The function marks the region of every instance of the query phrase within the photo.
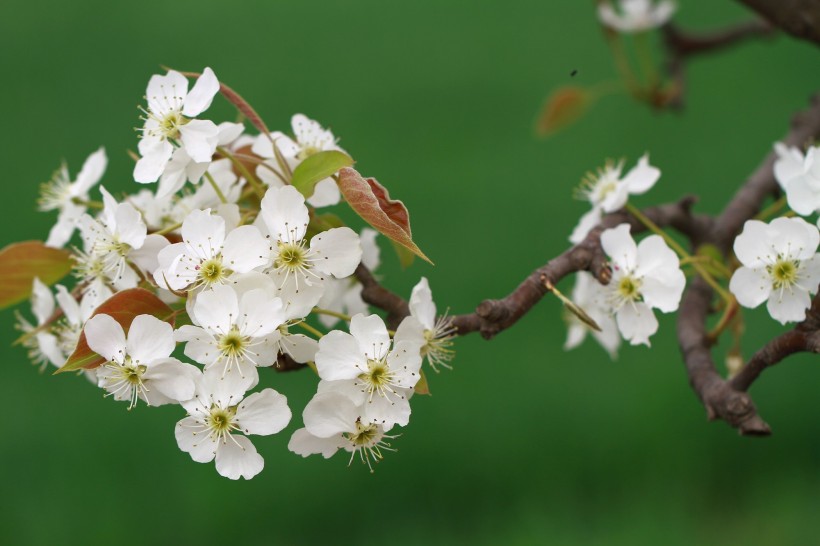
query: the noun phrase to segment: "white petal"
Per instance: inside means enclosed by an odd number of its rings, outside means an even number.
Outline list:
[[[185,98],[182,114],[188,117],[194,117],[209,108],[216,93],[219,92],[220,85],[214,73],[210,67],[206,67],[190,91]]]
[[[56,299],[66,318],[71,325],[81,325],[84,321],[80,310],[80,306],[74,297],[68,291],[63,285],[56,285],[57,290]]]
[[[148,183],[155,182],[162,174],[166,165],[171,158],[173,151],[173,146],[165,140],[155,142],[153,146],[143,151],[141,146],[142,156],[136,163],[133,175],[135,181],[142,183]]]
[[[116,229],[120,241],[127,244],[134,249],[139,249],[144,243],[147,233],[147,228],[142,219],[141,215],[133,206],[128,203],[122,203],[117,206],[115,213]]]
[[[605,253],[609,256],[616,266],[630,271],[635,267],[637,258],[637,248],[635,242],[630,234],[630,228],[629,224],[621,224],[615,228],[604,230],[601,236],[601,243]]]
[[[366,358],[360,350],[356,338],[346,333],[337,330],[333,330],[319,340],[319,350],[315,356],[315,362],[319,376],[325,380],[331,380],[352,379],[356,377],[366,369]]]
[[[261,215],[270,233],[280,241],[297,243],[304,238],[309,220],[308,210],[304,203],[304,198],[301,193],[292,186],[284,186],[280,188],[269,188],[261,203]]]
[[[252,478],[264,468],[264,461],[248,438],[234,434],[231,439],[219,444],[216,454],[216,469],[219,474],[233,480],[237,480],[241,477],[247,480]]]
[[[733,245],[734,252],[739,261],[744,265],[748,267],[755,268],[765,266],[769,261],[768,257],[772,254],[775,235],[771,229],[763,222],[755,220],[749,220],[745,222],[743,230],[736,238]]]
[[[151,77],[147,86],[146,97],[148,103],[149,109],[156,113],[166,113],[171,110],[177,109],[187,94],[188,86],[188,80],[180,73],[170,69],[166,75],[155,75]]]
[[[651,309],[645,303],[639,302],[634,304],[628,303],[619,309],[616,316],[617,325],[623,337],[629,341],[633,345],[644,344],[650,346],[649,337],[657,331],[658,323]]]
[[[43,283],[36,276],[33,281],[31,299],[33,313],[37,319],[38,325],[42,325],[50,318],[54,311],[55,305],[55,299],[50,289]]]
[[[277,433],[287,426],[291,418],[291,412],[288,406],[286,397],[271,388],[253,394],[244,399],[236,409],[236,421],[245,434],[268,435]]]
[[[168,358],[156,362],[151,365],[143,376],[149,391],[144,397],[149,404],[154,406],[161,405],[158,394],[172,402],[179,402],[193,399],[195,392],[195,382],[201,373],[198,368],[189,364],[185,364],[174,358]]]
[[[411,412],[408,397],[409,393],[405,393],[404,389],[395,388],[398,395],[391,394],[384,396],[374,394],[370,400],[364,406],[364,415],[362,420],[366,422],[382,425],[386,430],[395,425],[404,426],[408,425]]]
[[[104,173],[107,166],[107,157],[104,148],[101,147],[87,158],[84,163],[82,168],[78,174],[76,180],[72,186],[72,196],[77,197],[85,196],[94,185],[98,183]]]
[[[196,119],[180,127],[181,140],[185,150],[192,160],[199,163],[211,161],[217,145],[219,131],[216,125],[210,120],[200,120]]]
[[[176,345],[174,341],[173,328],[170,324],[150,315],[138,315],[133,321],[128,331],[126,347],[128,353],[136,364],[149,365],[156,360],[168,358],[174,350]]]
[[[621,182],[628,188],[629,193],[634,194],[642,194],[646,192],[654,186],[660,176],[660,170],[653,166],[649,165],[648,154],[644,154],[639,160],[637,165],[629,171]]]
[[[281,344],[283,351],[291,357],[296,363],[306,363],[314,360],[319,349],[318,342],[310,337],[300,334],[291,334],[282,337]]]
[[[90,348],[96,353],[110,361],[123,362],[126,351],[126,341],[124,332],[122,326],[109,315],[101,314],[93,317],[89,319],[84,328],[86,339]]]
[[[218,443],[210,437],[206,428],[198,423],[194,417],[186,417],[177,423],[175,430],[175,435],[178,446],[182,451],[189,453],[194,461],[202,463],[210,462],[214,458]]]
[[[776,235],[775,245],[781,254],[797,259],[808,259],[814,255],[820,242],[820,233],[815,225],[811,224],[800,218],[777,218],[770,223],[769,227]]]
[[[241,123],[223,122],[218,125],[219,134],[218,139],[218,146],[225,146],[230,144],[242,135],[245,126]]]
[[[338,278],[342,278],[352,275],[361,260],[362,251],[358,235],[348,227],[332,228],[315,236],[310,240],[310,248],[316,254],[310,258],[316,269],[322,272],[331,274]]]
[[[144,243],[139,249],[129,252],[128,257],[132,262],[144,272],[152,276],[159,266],[158,255],[161,250],[170,245],[170,242],[164,236],[156,234],[150,234],[144,239]]]
[[[338,392],[317,393],[304,409],[303,417],[306,429],[313,435],[322,438],[328,438],[344,432],[351,432],[356,430],[355,424],[361,413],[352,401]]]
[[[313,194],[306,200],[309,204],[316,208],[336,205],[340,202],[341,194],[336,182],[331,178],[327,178],[316,183]]]
[[[756,307],[768,299],[772,289],[772,280],[764,268],[757,268],[753,269],[741,265],[734,273],[730,281],[729,289],[735,296],[739,304],[750,309]]]
[[[197,298],[194,308],[194,314],[198,323],[210,332],[227,333],[239,318],[239,307],[236,295],[231,286],[225,285],[217,285],[211,289],[203,291]]]
[[[434,330],[436,319],[436,307],[432,297],[432,293],[426,277],[422,277],[412,290],[409,302],[409,307],[411,315],[420,321],[423,326],[429,330]]]
[[[372,359],[379,360],[386,355],[390,347],[390,337],[383,321],[378,315],[373,314],[368,316],[360,315],[353,316],[350,323],[350,332],[358,344],[360,354],[363,354]]]
[[[799,289],[789,290],[778,290],[774,289],[770,295],[767,304],[767,308],[771,316],[782,324],[789,322],[798,322],[805,319],[807,309],[811,307],[811,298],[808,292]]]
[[[197,397],[214,403],[223,408],[238,405],[241,401],[247,391],[254,386],[254,378],[243,377],[236,373],[228,373],[223,375],[222,370],[217,368],[208,369],[199,376],[197,383]]]
[[[341,435],[337,435],[326,438],[320,438],[309,433],[306,428],[301,428],[294,432],[288,444],[288,449],[294,453],[306,457],[313,454],[320,454],[327,459],[337,452],[344,439]]]
[[[378,268],[380,264],[380,248],[376,241],[378,234],[376,230],[366,227],[361,230],[360,235],[360,243],[362,247],[362,256],[361,263],[363,264],[372,271]]]
[[[602,217],[602,213],[600,207],[595,207],[583,215],[574,229],[569,238],[569,241],[574,244],[578,244],[584,240],[592,229],[600,223]]]
[[[282,301],[278,298],[273,297],[266,291],[262,289],[248,291],[242,295],[239,305],[239,313],[237,322],[243,334],[258,338],[262,337],[274,331],[285,322],[285,316]]]
[[[219,253],[225,240],[225,220],[218,216],[211,215],[209,210],[194,210],[186,217],[181,230],[182,238],[197,255],[206,259],[214,256]]]
[[[244,273],[267,264],[269,260],[270,250],[269,244],[255,226],[240,226],[229,233],[225,239],[223,249],[223,259],[226,266],[233,271]]]

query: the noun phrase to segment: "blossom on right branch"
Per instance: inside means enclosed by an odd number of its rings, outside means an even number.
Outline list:
[[[777,218],[768,224],[755,220],[746,221],[742,233],[734,240],[734,252],[742,266],[735,271],[730,282],[730,290],[742,306],[753,308],[767,300],[767,309],[772,317],[782,323],[802,321],[811,305],[811,294],[816,293],[820,277],[820,261],[816,252],[820,239],[817,227],[799,218]]]
[[[778,142],[773,146],[778,157],[774,165],[774,173],[777,181],[786,194],[787,201],[790,208],[802,216],[809,216],[820,209],[820,147],[810,147],[804,155],[798,148],[790,147]]]
[[[670,0],[665,0],[655,3],[651,0],[616,0],[619,10],[615,10],[612,3],[608,1],[603,2],[598,5],[598,15],[602,24],[618,32],[631,33],[641,32],[657,28],[667,23],[677,9],[676,3]]]
[[[622,224],[614,228],[605,230],[601,236],[601,244],[612,265],[612,279],[606,287],[608,302],[614,314],[619,331],[632,345],[643,344],[650,345],[649,337],[657,331],[658,323],[652,309],[656,308],[665,313],[677,311],[685,284],[685,277],[680,268],[679,259],[659,235],[650,235],[637,245],[631,235],[629,224]]]

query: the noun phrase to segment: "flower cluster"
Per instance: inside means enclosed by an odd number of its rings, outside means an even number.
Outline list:
[[[133,180],[149,185],[131,195],[118,195],[99,185],[101,201],[91,201],[90,191],[102,180],[108,162],[103,148],[91,154],[73,181],[65,164],[43,188],[40,209],[59,213],[46,245],[58,249],[68,246],[77,283],[72,289],[58,284],[55,295],[39,278],[34,280],[31,303],[35,324],[19,315],[18,324],[32,361],[66,370],[80,370],[110,398],[127,403],[128,408],[177,404],[187,413],[176,425],[177,445],[196,462],[215,462],[218,473],[232,479],[251,479],[265,464],[249,437],[279,433],[289,425],[292,415],[286,396],[273,388],[260,388],[262,368],[308,368],[319,374],[318,393],[303,411],[304,427],[294,432],[289,449],[301,455],[320,453],[327,457],[340,448],[356,454],[370,467],[382,457],[395,426],[406,427],[411,414],[410,400],[423,373],[422,362],[450,367],[452,329],[447,318],[438,317],[427,280],[423,278],[410,297],[411,314],[391,331],[363,300],[354,273],[361,264],[374,270],[380,262],[376,231],[366,228],[360,233],[316,213],[316,208],[340,204],[341,194],[334,175],[324,174],[307,189],[292,182],[299,165],[320,153],[344,154],[332,133],[300,113],[292,117],[292,137],[281,132],[250,134],[241,123],[214,123],[206,114],[221,86],[213,71],[207,67],[189,90],[187,76],[173,70],[149,79]],[[322,332],[342,322],[346,329]]]

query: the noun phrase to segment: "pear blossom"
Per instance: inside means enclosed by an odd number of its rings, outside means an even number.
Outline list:
[[[360,262],[362,251],[358,235],[348,227],[333,228],[315,235],[308,242],[306,238],[309,215],[303,195],[291,185],[280,188],[269,188],[262,201],[260,216],[261,224],[270,235],[271,243],[272,272],[277,277],[279,286],[292,282],[298,290],[301,285],[322,284],[326,275],[332,275],[337,278],[343,278],[352,274]]]
[[[45,327],[55,310],[55,299],[50,289],[35,276],[33,283],[31,297],[31,309],[36,321],[36,325],[31,324],[21,314],[17,312],[17,327],[25,336],[23,344],[28,351],[28,355],[33,364],[38,365],[43,369],[50,363],[58,367],[64,363],[65,358],[59,346],[59,341],[57,337],[50,329]]]
[[[58,220],[50,231],[45,244],[50,247],[61,248],[69,241],[80,219],[86,210],[86,206],[76,201],[89,201],[88,191],[99,182],[105,171],[107,164],[107,158],[105,150],[101,147],[86,159],[75,181],[71,181],[67,167],[64,163],[54,174],[50,182],[41,185],[41,196],[38,202],[40,211],[59,210]]]
[[[598,4],[598,15],[601,22],[606,26],[620,32],[627,33],[641,32],[657,28],[667,23],[677,9],[676,3],[670,0],[661,0],[656,3],[651,0],[614,0],[620,9],[616,11],[611,1],[607,0]]]
[[[645,193],[651,189],[660,177],[660,170],[649,164],[648,154],[644,154],[633,168],[622,178],[623,160],[616,164],[609,162],[595,174],[590,173],[582,181],[577,191],[578,197],[582,200],[587,201],[592,205],[592,209],[582,217],[569,239],[574,245],[580,243],[595,226],[599,224],[604,213],[609,213],[620,209],[626,205],[629,194],[636,195]]]
[[[218,215],[212,215],[210,209],[193,211],[186,217],[181,228],[182,242],[169,245],[158,253],[158,267],[154,274],[155,281],[162,288],[169,288],[173,290],[185,290],[202,287],[208,288],[224,283],[235,273],[243,273],[266,265],[269,260],[269,245],[255,226],[239,226],[226,234],[226,220]]]
[[[820,209],[820,147],[813,146],[808,149],[805,155],[801,153],[799,149],[777,142],[774,147],[778,157],[774,165],[775,178],[785,192],[789,207],[797,213],[804,216],[812,214]]]
[[[219,89],[219,82],[211,69],[206,67],[192,89],[188,92],[188,80],[178,72],[171,70],[165,75],[154,75],[149,81],[146,93],[147,109],[143,110],[145,116],[139,148],[141,157],[134,168],[134,179],[141,183],[155,182],[164,174],[176,150],[182,149],[185,154],[176,156],[176,164],[170,167],[176,171],[185,170],[190,162],[209,163],[216,149],[219,138],[219,129],[212,121],[194,119],[208,108]],[[173,193],[176,183],[167,182],[161,188],[161,196]],[[191,177],[187,170],[185,175]]]
[[[777,218],[768,224],[755,220],[747,220],[741,233],[734,241],[734,252],[742,266],[735,271],[730,281],[730,290],[742,306],[753,308],[766,301],[770,315],[783,324],[803,320],[811,303],[810,294],[816,293],[820,282],[820,259],[816,253],[820,238],[817,227],[799,218]]]
[[[622,224],[614,228],[605,230],[601,236],[601,244],[612,265],[612,278],[606,288],[608,303],[614,315],[619,331],[632,345],[643,344],[650,345],[649,337],[657,331],[658,323],[652,309],[656,308],[665,313],[677,310],[686,283],[677,255],[670,249],[659,235],[652,235],[644,239],[637,245],[631,236],[629,224]]]
[[[56,299],[64,317],[57,321],[53,330],[58,338],[59,346],[64,355],[70,355],[76,348],[85,323],[93,314],[97,307],[114,294],[108,287],[101,283],[97,286],[89,286],[83,291],[79,303],[64,285],[56,285],[57,292]]]
[[[331,391],[340,392],[362,407],[362,422],[380,424],[388,431],[395,424],[405,426],[409,421],[410,410],[409,399],[420,376],[421,363],[420,342],[415,338],[407,340],[397,335],[392,348],[389,334],[383,320],[376,315],[365,316],[360,314],[352,317],[350,324],[350,334],[335,329],[319,339],[319,350],[315,357],[317,371],[322,381],[319,387],[319,392]]]
[[[195,325],[183,325],[176,333],[176,341],[186,342],[185,354],[208,369],[215,368],[224,376],[233,373],[250,378],[251,386],[259,382],[256,367],[272,366],[275,362],[279,351],[280,334],[278,329],[286,320],[282,301],[261,289],[249,290],[239,296],[231,285],[218,285],[199,294],[193,306],[191,317]]]
[[[281,431],[289,423],[291,416],[286,397],[271,388],[244,397],[249,383],[237,374],[222,375],[211,371],[201,375],[197,382],[195,396],[191,399],[181,403],[189,415],[177,423],[175,434],[178,445],[182,451],[189,453],[195,462],[206,463],[215,459],[216,469],[219,474],[230,479],[251,479],[263,469],[264,461],[248,437],[237,434],[271,435]]]
[[[361,297],[362,286],[352,274],[350,277],[339,279],[331,277],[325,279],[324,293],[316,305],[321,308],[352,316],[360,313],[364,314],[368,312],[368,307]],[[378,232],[370,228],[363,228],[359,235],[362,251],[361,263],[373,273],[380,265],[380,249],[376,241]],[[325,327],[332,328],[340,319],[334,316],[324,314],[319,316],[319,320]]]
[[[567,313],[568,325],[568,335],[563,349],[569,350],[579,346],[590,332],[595,339],[608,353],[613,360],[617,358],[617,352],[620,345],[621,339],[616,322],[611,312],[607,298],[608,291],[604,286],[597,282],[589,272],[579,271],[576,275],[576,281],[572,294],[572,301],[583,310],[597,323],[601,330],[600,332],[593,330],[572,313]]]
[[[331,131],[323,128],[319,123],[301,114],[295,114],[291,120],[295,140],[280,132],[274,132],[269,135],[261,135],[257,138],[252,147],[253,153],[268,160],[256,168],[256,173],[263,182],[272,187],[280,187],[284,185],[281,179],[271,170],[279,167],[275,159],[274,145],[278,147],[279,151],[288,163],[289,168],[293,169],[306,158],[319,152],[334,150],[345,152],[336,144],[337,140]],[[340,201],[341,195],[337,185],[333,179],[329,177],[318,182],[315,186],[313,195],[307,199],[308,203],[315,207],[322,207],[334,205]]]
[[[97,220],[86,214],[80,220],[80,228],[84,243],[85,253],[79,257],[81,271],[87,279],[102,278],[109,281],[119,290],[135,287],[139,279],[137,274],[129,264],[133,251],[140,249],[146,241],[147,228],[139,212],[130,203],[118,203],[102,186],[100,190],[103,196],[104,208]]]
[[[408,304],[411,316],[405,318],[399,326],[396,335],[397,339],[416,339],[421,346],[421,354],[428,362],[434,371],[439,372],[437,366],[442,366],[448,369],[452,369],[449,363],[455,356],[455,352],[452,348],[452,340],[455,330],[447,316],[438,317],[436,308],[427,279],[423,277],[413,289]]]
[[[339,450],[343,449],[351,453],[349,465],[357,454],[362,462],[368,465],[369,469],[373,473],[373,463],[377,463],[383,459],[383,451],[395,451],[387,441],[396,437],[385,434],[385,429],[380,425],[363,421],[362,408],[358,406],[349,398],[338,392],[322,392],[315,395],[305,408],[303,415],[305,427],[294,432],[288,444],[289,450],[304,457],[314,454],[320,454],[325,458],[329,458]]]
[[[109,315],[100,314],[92,317],[86,322],[84,330],[89,347],[108,361],[97,369],[98,384],[117,400],[129,401],[129,409],[133,408],[139,399],[153,406],[184,401],[194,397],[194,381],[201,372],[195,367],[170,356],[175,347],[172,326],[150,315],[138,315],[133,321],[126,336],[122,326]]]

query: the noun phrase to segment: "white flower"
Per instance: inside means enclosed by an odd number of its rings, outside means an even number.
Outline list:
[[[291,185],[280,188],[270,188],[262,200],[260,218],[271,237],[271,255],[273,262],[273,272],[277,276],[279,286],[292,282],[297,289],[302,285],[321,284],[326,274],[342,279],[352,274],[360,262],[362,251],[358,236],[352,229],[345,227],[334,228],[320,233],[312,237],[309,242],[305,239],[309,220],[309,213],[302,194]]]
[[[126,400],[130,402],[129,409],[133,408],[140,399],[153,406],[188,400],[194,396],[194,380],[200,373],[196,367],[181,362],[170,356],[174,349],[173,329],[169,324],[147,314],[135,317],[126,336],[121,325],[107,314],[94,315],[86,322],[84,330],[89,347],[108,361],[97,369],[98,384],[117,400]]]
[[[102,186],[100,190],[103,196],[104,206],[102,213],[96,220],[85,214],[80,220],[80,228],[84,241],[85,255],[80,257],[79,268],[88,281],[97,278],[107,279],[119,290],[135,287],[139,280],[138,276],[128,263],[132,256],[132,252],[141,248],[145,242],[147,234],[147,228],[139,212],[130,203],[118,203]]]
[[[776,179],[785,192],[789,207],[800,215],[806,216],[820,210],[820,147],[810,147],[805,156],[796,148],[786,146],[778,142],[775,147],[778,158],[774,165],[774,172]]]
[[[652,0],[617,0],[620,9],[618,13],[609,0],[598,4],[598,13],[600,21],[606,26],[623,33],[631,33],[645,31],[662,26],[670,19],[676,10],[676,3],[670,0],[661,0],[655,4]]]
[[[287,426],[291,417],[286,397],[270,388],[243,398],[248,386],[246,382],[236,374],[229,374],[223,378],[219,373],[205,372],[198,381],[195,397],[182,403],[189,416],[179,421],[175,429],[176,440],[181,450],[190,454],[194,461],[204,463],[215,459],[216,469],[220,475],[235,480],[240,478],[251,479],[263,469],[264,461],[249,439],[236,433],[263,435],[275,434]]]
[[[355,315],[350,322],[350,334],[335,330],[330,332],[319,340],[319,350],[314,360],[321,380],[319,392],[330,390],[340,392],[362,407],[362,421],[367,424],[373,423],[380,424],[388,431],[395,423],[404,426],[409,422],[410,409],[409,399],[420,376],[421,359],[419,342],[396,338],[392,351],[390,337],[382,319],[376,315]]]
[[[29,358],[34,365],[41,365],[42,370],[50,363],[59,368],[65,362],[65,357],[60,349],[58,337],[46,325],[54,313],[55,307],[54,297],[50,289],[35,276],[33,282],[31,299],[31,310],[37,321],[36,326],[29,323],[21,314],[17,312],[17,328],[26,335],[23,345],[28,351]]]
[[[286,320],[282,301],[261,289],[250,290],[238,296],[233,287],[228,285],[218,285],[199,294],[193,306],[191,317],[197,326],[184,325],[176,333],[176,341],[187,342],[184,354],[208,368],[217,368],[222,376],[233,373],[250,378],[251,386],[259,382],[256,367],[272,366],[276,360],[279,349],[280,334],[278,329]]]
[[[102,177],[107,165],[107,159],[104,149],[100,148],[86,159],[75,181],[72,182],[65,164],[55,173],[51,181],[41,185],[41,196],[38,202],[40,211],[59,210],[57,222],[50,231],[45,245],[57,248],[63,247],[70,239],[81,217],[86,211],[85,205],[79,204],[74,200],[89,201],[88,192]]]
[[[817,227],[799,218],[777,218],[768,225],[760,221],[750,220],[745,223],[743,231],[734,241],[734,252],[742,266],[735,271],[730,282],[730,290],[742,306],[753,308],[766,301],[769,314],[781,323],[803,320],[811,303],[810,293],[816,293],[820,277],[820,260],[816,253],[820,237]]]
[[[580,243],[595,226],[599,224],[604,213],[614,212],[626,205],[629,194],[636,195],[645,193],[654,186],[660,176],[660,170],[649,164],[648,154],[644,154],[633,168],[622,178],[623,161],[616,164],[608,163],[595,174],[588,174],[582,181],[576,195],[582,200],[587,201],[592,205],[592,209],[582,217],[569,239],[574,245]]]
[[[396,451],[385,440],[397,437],[385,435],[385,429],[380,425],[363,422],[361,409],[351,400],[339,392],[323,392],[315,395],[305,408],[303,416],[305,428],[296,430],[289,441],[288,447],[291,451],[304,457],[314,454],[321,454],[325,458],[329,458],[341,448],[351,453],[349,465],[356,455],[373,471],[372,463],[378,463],[383,457],[382,451]]]
[[[211,214],[210,210],[195,210],[188,215],[183,223],[181,230],[183,242],[167,246],[158,253],[159,266],[154,275],[155,282],[162,288],[169,287],[174,290],[183,290],[201,287],[210,287],[224,283],[235,273],[244,273],[267,264],[269,260],[269,247],[267,242],[255,226],[240,226],[226,234],[226,222],[222,217]]]
[[[271,133],[270,138],[266,135],[259,135],[251,150],[257,155],[269,160],[257,167],[256,172],[260,179],[271,187],[280,187],[284,184],[271,168],[278,168],[275,158],[273,147],[274,142],[292,169],[308,157],[322,151],[336,150],[345,152],[336,144],[337,140],[331,131],[325,129],[317,122],[308,118],[302,114],[295,114],[292,118],[291,122],[296,141],[280,132]],[[333,179],[329,177],[316,184],[313,195],[306,201],[314,207],[323,207],[338,204],[341,196],[337,185]]]
[[[601,236],[601,244],[612,265],[612,279],[607,286],[608,304],[614,313],[619,331],[632,345],[643,344],[649,345],[649,337],[657,331],[658,323],[651,308],[667,313],[677,310],[685,284],[685,277],[680,268],[678,256],[670,249],[659,235],[651,235],[636,245],[630,234],[630,225],[622,224],[615,228],[605,230]]]
[[[609,354],[613,360],[617,358],[617,353],[621,339],[616,322],[612,315],[607,300],[608,291],[605,287],[596,281],[592,275],[584,271],[579,271],[576,276],[576,282],[572,294],[572,301],[586,312],[601,328],[600,332],[593,330],[572,313],[567,313],[568,323],[568,333],[564,347],[567,351],[580,345],[586,337],[587,333],[591,332],[593,336]]]
[[[325,279],[324,292],[317,305],[322,308],[351,316],[360,313],[364,314],[368,313],[368,307],[361,297],[362,286],[354,276],[341,279],[330,277]],[[380,264],[380,249],[376,241],[378,232],[370,228],[363,228],[359,234],[362,251],[361,263],[373,273]],[[328,315],[319,315],[319,321],[329,329],[341,319]]]
[[[455,352],[451,347],[455,331],[448,316],[438,317],[435,304],[426,278],[422,277],[419,283],[413,288],[409,302],[410,316],[405,318],[398,327],[396,335],[397,339],[413,339],[418,341],[421,346],[421,354],[428,362],[434,371],[438,372],[437,366],[441,365],[448,369],[452,369],[449,363],[455,356]]]
[[[177,158],[180,163],[184,159],[189,162],[206,163],[210,162],[217,146],[219,137],[219,129],[212,121],[193,119],[208,108],[219,89],[219,83],[211,68],[205,68],[193,88],[188,93],[188,80],[181,74],[172,70],[165,75],[154,75],[149,81],[146,93],[148,108],[144,111],[145,121],[139,146],[141,157],[134,168],[134,177],[137,182],[146,183],[154,182],[163,174],[177,147],[184,150],[185,158]],[[172,187],[170,183],[164,189]]]

